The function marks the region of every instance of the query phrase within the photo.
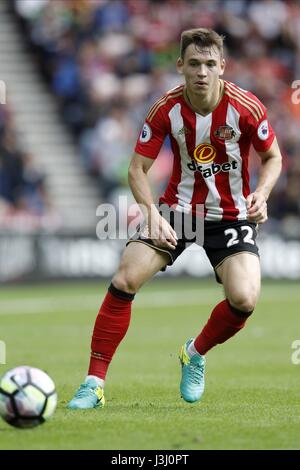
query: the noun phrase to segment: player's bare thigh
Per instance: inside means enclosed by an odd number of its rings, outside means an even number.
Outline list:
[[[119,268],[112,280],[112,282],[116,288],[125,292],[132,293],[136,293],[144,283],[150,279],[159,271],[171,260],[168,254],[158,251],[141,242],[132,242],[126,247],[122,256]]]
[[[227,258],[224,261],[216,270],[218,275],[222,281],[226,297],[232,306],[242,311],[249,312],[254,309],[260,294],[261,276],[260,262],[258,256],[246,252],[242,252]]]

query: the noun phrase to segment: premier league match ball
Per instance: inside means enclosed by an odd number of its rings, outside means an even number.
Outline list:
[[[0,380],[0,416],[10,425],[20,428],[31,428],[43,423],[53,415],[57,404],[57,395],[54,382],[46,373],[39,369],[26,366],[21,366],[8,371]]]

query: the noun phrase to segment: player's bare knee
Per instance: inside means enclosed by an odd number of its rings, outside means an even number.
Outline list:
[[[231,305],[235,308],[243,312],[252,312],[255,308],[257,301],[257,297],[255,294],[248,292],[240,292],[233,295],[228,299]]]
[[[124,272],[119,272],[112,278],[112,283],[115,287],[123,292],[124,292],[132,294],[138,293],[137,292],[140,288],[141,287],[137,281]]]

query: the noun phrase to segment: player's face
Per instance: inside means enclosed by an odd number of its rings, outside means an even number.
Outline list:
[[[202,95],[211,94],[219,85],[219,77],[224,74],[225,64],[224,59],[221,59],[218,49],[213,47],[205,49],[201,49],[194,44],[190,44],[187,48],[183,59],[179,58],[177,62],[177,66],[178,72],[184,75],[189,92],[198,95]]]

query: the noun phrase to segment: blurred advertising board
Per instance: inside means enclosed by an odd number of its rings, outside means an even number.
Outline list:
[[[110,278],[117,269],[121,255],[126,243],[124,240],[99,240],[94,236],[52,235],[6,234],[0,236],[0,283],[58,279]],[[300,279],[300,241],[287,241],[275,236],[268,236],[259,241],[263,276],[270,278]],[[192,244],[181,256],[176,262],[173,267],[168,269],[163,275],[172,277],[179,276],[206,277],[214,273],[201,247]]]

